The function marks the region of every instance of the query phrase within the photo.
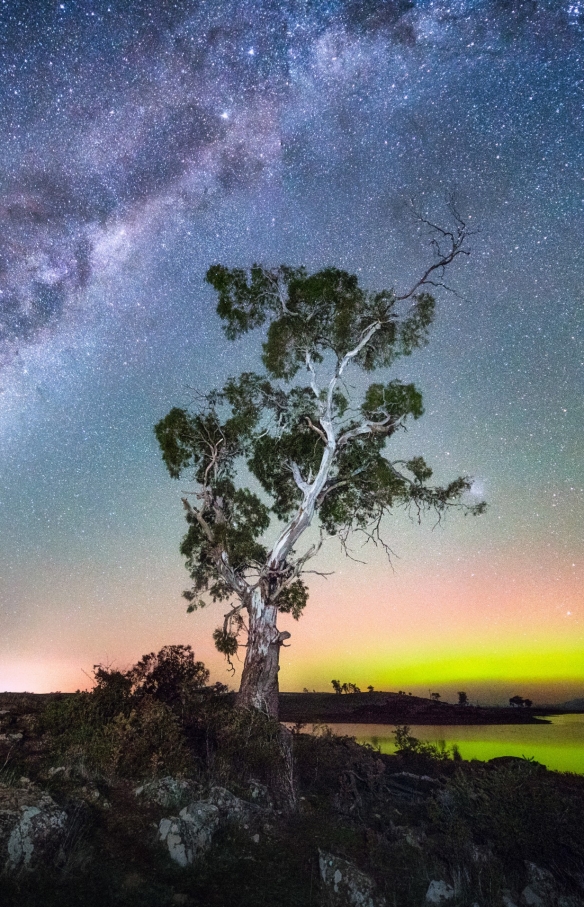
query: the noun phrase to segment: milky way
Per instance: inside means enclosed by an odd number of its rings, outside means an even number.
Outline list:
[[[449,275],[457,293],[441,297],[435,340],[424,357],[406,365],[426,393],[427,422],[417,439],[441,469],[474,474],[491,503],[490,515],[471,537],[454,526],[447,556],[434,540],[422,597],[429,577],[449,574],[475,557],[506,578],[505,554],[513,549],[527,574],[541,567],[552,586],[537,602],[526,593],[507,604],[493,592],[489,627],[506,636],[541,629],[530,641],[534,653],[545,636],[582,644],[584,605],[581,596],[583,368],[581,238],[584,226],[584,3],[553,0],[398,0],[263,2],[31,2],[7,0],[0,5],[0,405],[0,444],[2,484],[4,651],[13,667],[52,656],[66,676],[65,664],[138,656],[168,634],[199,634],[193,623],[181,623],[178,495],[161,469],[150,427],[173,403],[184,401],[190,385],[208,387],[255,360],[253,339],[226,350],[202,276],[212,261],[244,266],[255,262],[346,266],[371,287],[408,285],[430,253],[427,235],[412,215],[412,204],[432,218],[447,219],[450,196],[474,232],[471,259]],[[414,535],[401,550],[405,562],[417,551]],[[367,661],[367,640],[354,655],[356,665]],[[350,658],[339,640],[334,657]],[[367,594],[373,600],[381,565]]]

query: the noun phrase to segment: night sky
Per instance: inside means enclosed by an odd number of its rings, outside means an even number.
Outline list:
[[[0,689],[42,691],[84,687],[96,662],[125,667],[167,643],[191,644],[218,679],[234,684],[210,638],[225,606],[187,615],[181,592],[189,583],[178,549],[185,527],[178,483],[167,477],[152,429],[165,412],[244,369],[258,368],[259,335],[231,344],[224,339],[204,274],[212,262],[245,267],[254,262],[347,268],[371,289],[406,289],[431,259],[428,236],[412,216],[411,205],[446,224],[450,194],[472,230],[471,254],[448,273],[456,294],[441,292],[430,345],[400,363],[394,375],[418,383],[427,412],[391,449],[396,455],[423,454],[440,480],[472,474],[474,494],[489,500],[488,514],[474,520],[454,513],[435,529],[431,518],[420,527],[401,512],[387,522],[386,537],[396,555],[390,567],[379,551],[355,549],[367,566],[342,558],[337,542],[328,541],[318,566],[336,574],[311,580],[311,599],[301,622],[283,621],[293,644],[282,652],[281,688],[330,689],[330,679],[451,697],[464,688],[472,701],[499,701],[518,693],[542,702],[584,695],[584,379],[584,258],[584,2],[580,0],[281,0],[145,0],[139,3],[94,0],[3,0],[0,9]]]

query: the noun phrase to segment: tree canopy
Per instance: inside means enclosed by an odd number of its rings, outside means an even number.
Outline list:
[[[353,531],[383,543],[383,516],[397,507],[411,508],[418,516],[431,509],[440,516],[448,507],[478,515],[486,505],[469,503],[464,499],[472,484],[466,475],[444,484],[431,484],[432,471],[421,455],[405,461],[390,459],[388,445],[392,436],[423,415],[422,395],[416,386],[386,375],[357,389],[346,382],[347,372],[384,370],[427,343],[436,303],[427,288],[463,248],[464,230],[449,234],[449,251],[421,277],[409,292],[399,296],[391,289],[372,292],[361,287],[356,276],[331,266],[310,275],[305,268],[253,266],[249,271],[214,264],[205,276],[218,295],[217,311],[228,341],[253,331],[263,331],[262,372],[245,372],[229,379],[223,387],[197,397],[193,409],[173,408],[154,428],[170,475],[176,479],[186,472],[196,483],[195,491],[183,498],[188,528],[181,547],[193,584],[185,594],[193,611],[211,601],[232,600],[232,606],[215,635],[216,646],[230,658],[238,651],[240,631],[248,630],[247,655],[249,659],[255,592],[262,612],[271,607],[273,630],[277,611],[299,617],[309,597],[303,574],[308,560],[316,555],[324,536],[337,536],[344,547]],[[316,515],[321,539],[300,553],[297,543]],[[269,645],[282,645],[289,634],[271,634]],[[246,487],[239,482],[244,466],[253,479]],[[275,536],[267,542],[269,528]]]

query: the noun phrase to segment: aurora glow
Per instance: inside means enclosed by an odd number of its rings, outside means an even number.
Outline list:
[[[210,263],[336,265],[356,272],[370,288],[405,285],[428,256],[427,238],[409,217],[408,199],[438,220],[445,215],[444,196],[455,190],[461,212],[476,229],[472,257],[449,275],[459,295],[442,293],[430,346],[399,365],[398,376],[419,384],[427,412],[394,450],[424,454],[439,480],[470,473],[490,508],[478,521],[450,517],[443,527],[417,526],[398,513],[386,530],[395,555],[392,569],[377,550],[355,551],[367,566],[343,559],[335,542],[329,542],[318,567],[335,575],[311,580],[312,599],[300,623],[282,622],[294,634],[282,662],[282,689],[329,689],[332,676],[364,685],[454,696],[458,688],[483,701],[504,701],[515,692],[545,702],[584,696],[584,339],[583,335],[584,125],[583,5],[554,0],[331,0],[325,2],[234,0],[122,3],[117,0],[10,1],[0,4],[0,215],[0,464],[1,578],[0,689],[76,689],[98,661],[124,666],[167,643],[191,643],[217,679],[233,683],[211,641],[221,608],[187,616],[180,594],[188,580],[177,549],[184,529],[179,488],[164,473],[151,427],[173,405],[188,402],[190,386],[205,390],[257,362],[257,339],[226,345],[203,276]]]

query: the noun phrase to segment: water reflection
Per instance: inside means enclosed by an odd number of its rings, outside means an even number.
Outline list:
[[[457,745],[463,759],[477,759],[485,761],[498,756],[512,756],[532,758],[553,770],[584,774],[584,714],[569,714],[550,717],[551,724],[533,725],[490,725],[468,726],[451,725],[429,726],[412,726],[411,733],[420,740],[448,747]],[[395,751],[394,726],[374,724],[329,724],[330,729],[336,734],[355,737],[359,743],[369,743],[384,753],[391,753]],[[318,733],[318,726],[308,726],[308,731],[312,728]]]

